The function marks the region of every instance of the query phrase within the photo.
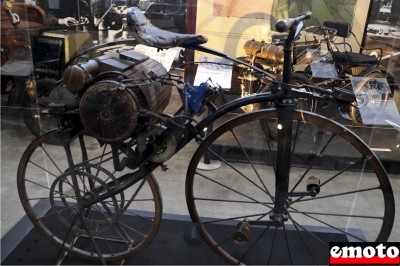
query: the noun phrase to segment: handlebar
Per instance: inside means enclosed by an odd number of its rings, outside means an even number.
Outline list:
[[[356,101],[355,96],[352,90],[344,89],[337,87],[329,87],[331,86],[326,87],[314,84],[290,84],[277,80],[273,80],[273,83],[281,86],[285,85],[290,87],[293,95],[298,98],[304,98],[313,99],[321,102],[328,103],[332,102],[333,103],[351,104]],[[263,74],[255,72],[251,74],[258,78],[264,79]],[[272,80],[269,79],[266,79],[268,83]]]
[[[281,32],[285,32],[290,29],[292,29],[292,27],[296,25],[301,21],[307,20],[308,19],[312,16],[312,12],[309,11],[295,18],[280,19],[275,25],[275,27],[276,31]]]
[[[351,90],[343,89],[339,87],[326,88],[314,85],[305,84],[297,85],[289,84],[292,88],[291,93],[296,96],[294,97],[312,99],[325,103],[353,104],[356,101],[354,93]],[[303,90],[308,88],[310,91]]]

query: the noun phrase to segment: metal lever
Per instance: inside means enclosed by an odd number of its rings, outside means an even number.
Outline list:
[[[100,24],[111,11],[112,10],[113,10],[115,6],[116,8],[116,4],[112,4],[108,9],[99,20],[96,24],[95,27],[97,28]]]
[[[13,7],[13,3],[12,2],[7,0],[8,1],[4,1],[3,4],[6,13],[10,19],[11,24],[15,27],[16,25],[20,23],[20,19],[18,15],[19,14],[14,13],[11,11]]]

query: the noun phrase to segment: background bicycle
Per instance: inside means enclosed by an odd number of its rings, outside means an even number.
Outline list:
[[[351,120],[354,125],[362,125],[363,121],[357,104],[364,105],[370,87],[369,84],[377,79],[386,80],[385,89],[378,100],[382,102],[383,108],[386,102],[393,99],[398,94],[396,78],[386,71],[386,67],[379,65],[384,52],[379,48],[369,48],[365,50],[352,31],[350,24],[326,21],[322,26],[311,26],[306,28],[295,44],[293,50],[294,71],[293,82],[297,82],[329,87],[340,87],[355,94],[354,101],[351,105],[338,106],[344,119]],[[280,74],[282,71],[283,49],[281,45],[286,35],[272,35],[272,43],[253,40],[246,42],[244,48],[248,57],[243,59],[276,74]],[[241,72],[245,95],[259,92],[265,90],[266,86],[256,77],[252,77],[252,72],[245,69]],[[302,101],[302,110],[316,111],[318,106],[324,107],[322,103],[307,101]],[[353,50],[348,38],[352,37],[363,51],[359,53]],[[363,82],[351,83],[351,77],[364,78]],[[366,125],[370,124],[365,121]]]

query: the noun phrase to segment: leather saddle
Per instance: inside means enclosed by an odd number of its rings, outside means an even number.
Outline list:
[[[338,61],[352,66],[367,65],[373,65],[378,63],[379,59],[375,56],[352,52],[333,52],[333,56],[336,62]]]
[[[145,16],[142,10],[137,7],[130,7],[127,12],[127,23],[128,27],[132,28],[133,27],[136,34],[137,39],[144,44],[154,47],[159,48],[164,48],[181,47],[185,48],[198,46],[207,42],[208,40],[205,36],[201,35],[193,34],[186,34],[176,33],[164,30],[161,29],[151,24],[149,20]]]

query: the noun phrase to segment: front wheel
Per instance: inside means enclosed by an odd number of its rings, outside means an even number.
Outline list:
[[[269,109],[242,115],[227,122],[215,130],[200,144],[189,165],[186,182],[186,196],[188,208],[192,219],[202,237],[212,249],[229,263],[236,264],[329,264],[329,242],[338,241],[387,241],[393,225],[395,209],[393,192],[387,175],[379,160],[361,139],[336,122],[313,113],[294,111],[292,115],[293,122],[298,125],[292,139],[292,151],[290,155],[290,175],[288,180],[289,188],[286,192],[276,192],[277,175],[275,166],[279,156],[276,151],[277,142],[261,129],[261,122],[278,118],[278,110]],[[205,156],[221,162],[221,167],[212,171],[204,171],[197,168]],[[276,195],[284,196],[284,212],[278,224],[274,211]],[[298,133],[301,124],[302,134]]]

